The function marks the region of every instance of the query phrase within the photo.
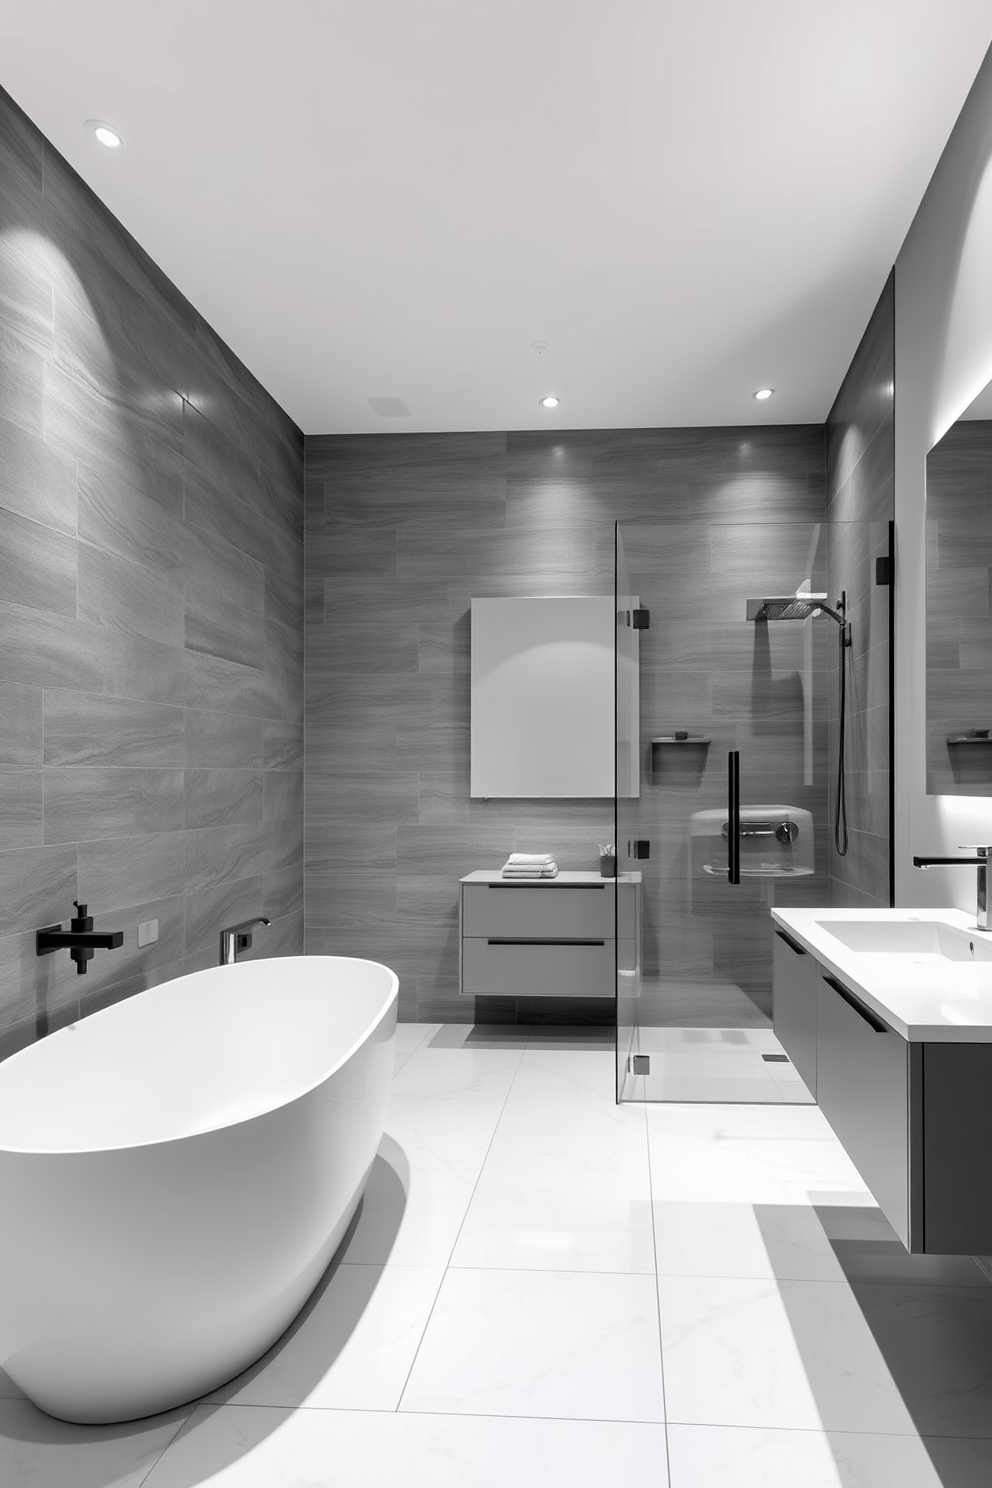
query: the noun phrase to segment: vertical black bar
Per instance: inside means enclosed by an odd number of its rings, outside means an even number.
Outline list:
[[[619,885],[621,870],[619,774],[619,707],[620,647],[618,631],[620,622],[619,609],[620,527],[619,520],[615,520],[614,527],[614,796],[613,805],[614,827],[613,840],[615,857],[615,874],[613,887],[615,928],[619,922]],[[621,1008],[619,998],[621,949],[619,932],[615,929],[614,982],[614,1025],[615,1101],[619,1106],[622,1095],[622,1085],[620,1071]]]
[[[728,756],[728,864],[727,877],[730,884],[737,886],[740,882],[740,751],[729,751]]]
[[[896,571],[895,522],[891,519],[888,524],[889,579],[888,596],[888,662],[889,666],[888,689],[888,748],[889,784],[888,795],[889,821],[888,867],[889,883],[889,905],[894,908],[896,900],[896,864],[895,755],[894,737],[895,727],[895,593]]]

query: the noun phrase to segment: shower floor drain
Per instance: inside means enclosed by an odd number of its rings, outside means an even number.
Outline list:
[[[789,1062],[787,1055],[782,1053],[764,1053],[761,1058],[766,1062]]]

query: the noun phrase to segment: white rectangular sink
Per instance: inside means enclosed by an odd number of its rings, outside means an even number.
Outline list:
[[[992,932],[970,931],[929,920],[897,920],[880,918],[851,920],[826,919],[817,921],[818,926],[850,949],[861,953],[906,956],[919,960],[924,958],[936,961],[969,962],[992,960]]]

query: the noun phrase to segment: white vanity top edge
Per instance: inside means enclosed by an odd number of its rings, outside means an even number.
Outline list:
[[[525,877],[521,876],[503,877],[500,869],[492,870],[476,870],[460,878],[459,882],[465,884],[500,884],[531,887],[595,886],[611,887],[617,882],[623,883],[640,882],[642,873],[636,872],[605,878],[597,871],[560,870],[554,878]]]
[[[930,923],[946,926],[992,948],[992,931],[977,930],[974,915],[954,909],[771,909],[771,918],[897,1032],[911,1042],[992,1043],[992,958],[975,961],[943,961],[931,955],[852,949],[829,931],[830,922],[884,922],[889,925]]]

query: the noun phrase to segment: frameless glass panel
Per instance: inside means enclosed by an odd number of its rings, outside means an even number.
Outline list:
[[[639,816],[640,773],[639,644],[640,631],[634,627],[634,616],[637,600],[631,589],[619,522],[616,526],[615,582],[616,636],[615,659],[615,719],[616,761],[614,842],[618,861],[627,864],[616,880],[616,1011],[617,1099],[623,1099],[627,1073],[634,1052],[635,1022],[640,980],[640,874],[631,866],[626,841],[621,851],[620,840]]]
[[[637,947],[626,965],[617,955],[618,1092],[621,1099],[808,1103],[813,1098],[775,1036],[772,999],[772,907],[857,903],[866,842],[887,855],[888,750],[887,745],[888,656],[887,591],[874,590],[869,570],[877,545],[889,541],[886,524],[721,523],[703,521],[625,524],[617,540],[619,613],[623,595],[637,594],[650,613],[650,628],[640,630],[640,795],[616,796],[618,871],[640,879]],[[847,842],[838,815],[840,677],[844,682]],[[729,757],[739,756],[739,823],[728,799]],[[847,614],[832,575],[851,576]],[[728,882],[729,850],[736,840],[740,882]],[[630,642],[618,612],[618,730],[620,657]]]

